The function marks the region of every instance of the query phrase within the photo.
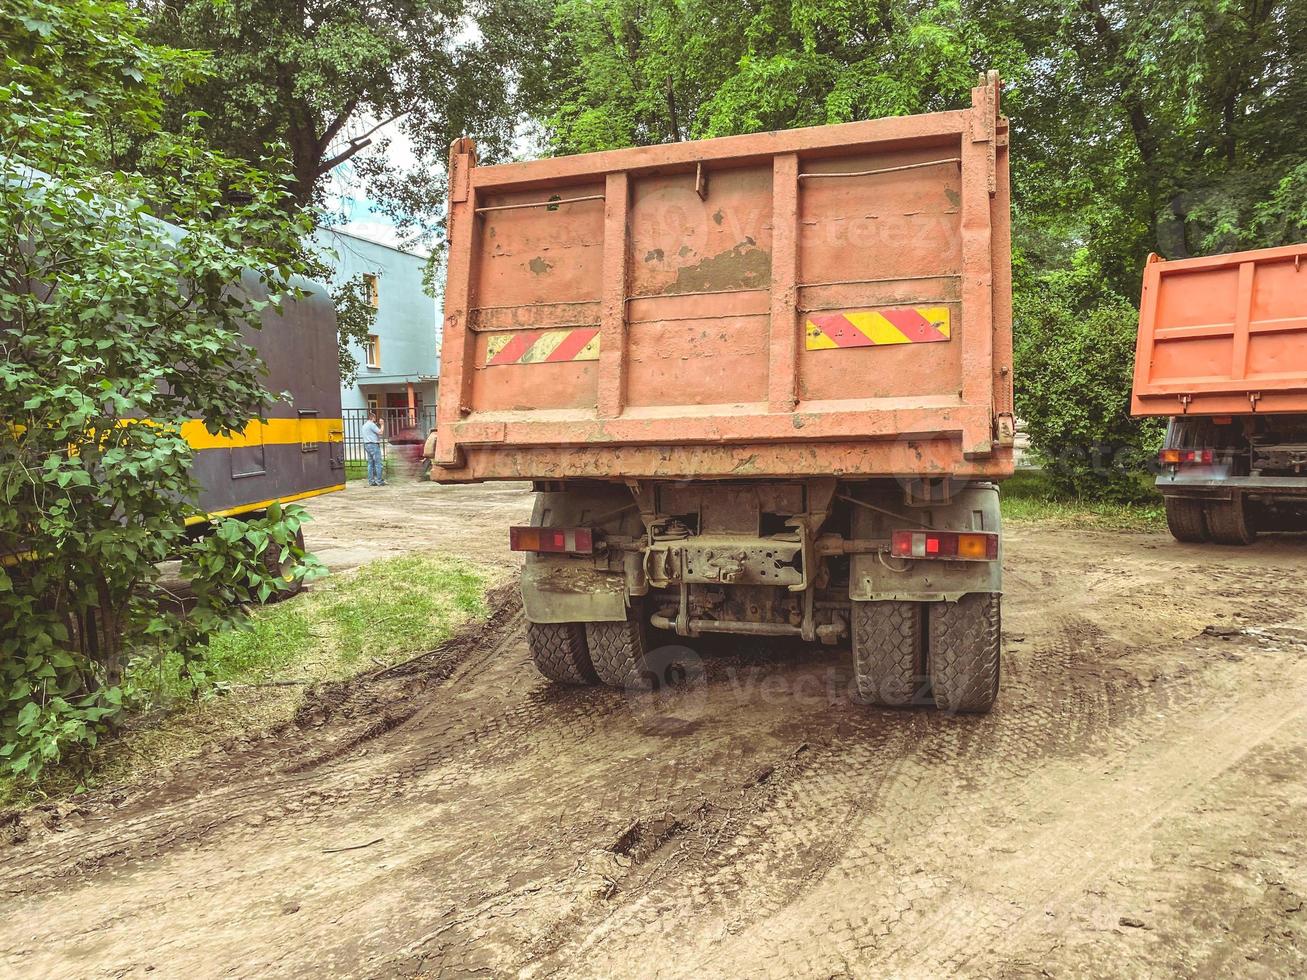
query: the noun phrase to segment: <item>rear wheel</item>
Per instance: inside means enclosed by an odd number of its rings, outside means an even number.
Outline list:
[[[941,710],[968,713],[988,713],[996,701],[1000,679],[1001,618],[1000,596],[994,593],[975,593],[963,597],[956,602],[931,603],[929,625],[930,673],[935,704]]]
[[[1209,502],[1206,506],[1206,521],[1212,540],[1219,544],[1230,545],[1249,545],[1256,539],[1256,533],[1249,521],[1242,494],[1235,490],[1230,501]]]
[[[575,685],[597,684],[598,677],[591,662],[584,625],[576,623],[548,624],[542,623],[527,623],[527,641],[533,662],[540,673],[550,680],[559,683]]]
[[[652,672],[646,660],[646,631],[640,607],[635,605],[628,613],[628,619],[618,622],[592,622],[586,624],[585,629],[592,662],[599,679],[606,685],[625,688],[649,688],[652,682]]]
[[[1202,502],[1198,500],[1167,496],[1164,501],[1168,528],[1176,540],[1187,543],[1200,543],[1208,540],[1210,536],[1204,518],[1204,508]]]
[[[893,707],[909,706],[915,702],[918,694],[925,686],[923,627],[923,608],[920,603],[904,601],[854,601],[853,606],[853,631],[852,643],[855,680],[859,698],[864,703]]]

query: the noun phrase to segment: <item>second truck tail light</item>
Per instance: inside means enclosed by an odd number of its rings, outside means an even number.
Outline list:
[[[1209,448],[1190,449],[1172,448],[1161,449],[1159,459],[1163,464],[1178,465],[1197,465],[1212,464],[1214,460],[1214,450]]]
[[[592,554],[594,549],[593,531],[589,528],[555,528],[524,526],[511,526],[510,530],[510,550],[521,552],[579,554]]]
[[[979,561],[994,560],[998,559],[998,534],[982,532],[922,531],[902,530],[893,532],[891,540],[891,555],[901,558],[936,558]]]

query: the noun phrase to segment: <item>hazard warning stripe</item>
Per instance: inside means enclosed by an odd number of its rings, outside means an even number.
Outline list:
[[[518,364],[556,363],[597,360],[599,356],[599,327],[523,331],[490,335],[487,340],[486,365],[491,366]]]
[[[946,307],[905,307],[828,313],[808,316],[805,324],[806,350],[822,350],[949,341],[950,337],[950,310]]]

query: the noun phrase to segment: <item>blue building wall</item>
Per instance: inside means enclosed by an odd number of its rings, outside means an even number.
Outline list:
[[[436,302],[423,291],[422,276],[426,258],[333,229],[320,229],[314,234],[325,258],[336,270],[332,285],[362,274],[376,275],[378,287],[377,313],[372,331],[380,341],[380,366],[367,368],[364,349],[355,350],[360,366],[355,385],[342,387],[342,408],[407,406],[410,384],[415,402],[424,408],[435,407],[439,366],[439,321]]]

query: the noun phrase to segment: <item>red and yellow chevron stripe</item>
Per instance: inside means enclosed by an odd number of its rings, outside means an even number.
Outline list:
[[[598,360],[600,341],[598,327],[579,328],[554,330],[531,330],[489,335],[487,342],[486,366]]]
[[[946,307],[906,307],[829,313],[808,316],[805,324],[806,350],[827,350],[854,347],[940,342],[950,340],[950,310]]]

